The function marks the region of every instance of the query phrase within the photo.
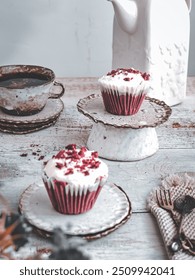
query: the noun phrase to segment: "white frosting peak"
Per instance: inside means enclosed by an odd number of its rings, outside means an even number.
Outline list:
[[[108,176],[108,168],[106,164],[98,158],[98,153],[93,151],[89,151],[84,147],[77,149],[75,144],[67,146],[65,150],[61,150],[58,154],[52,157],[46,164],[44,168],[44,173],[48,178],[55,179],[62,182],[66,182],[67,184],[83,186],[96,185],[96,181],[104,177],[105,181]]]
[[[101,87],[101,91],[105,90],[117,90],[119,94],[129,93],[138,94],[147,93],[148,89],[150,88],[150,84],[149,79],[150,79],[150,75],[146,73],[141,73],[143,72],[131,68],[127,69],[119,68],[117,70],[113,70],[106,75],[105,75],[98,80],[99,82]]]

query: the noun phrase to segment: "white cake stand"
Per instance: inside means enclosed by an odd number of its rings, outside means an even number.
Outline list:
[[[87,142],[88,149],[98,151],[100,157],[117,161],[134,161],[143,159],[152,155],[159,149],[159,145],[155,127],[167,121],[171,113],[172,109],[162,101],[152,98],[146,97],[138,113],[131,116],[121,116],[108,113],[105,109],[101,95],[102,94],[93,94],[80,100],[77,105],[78,111],[91,119],[94,123]]]

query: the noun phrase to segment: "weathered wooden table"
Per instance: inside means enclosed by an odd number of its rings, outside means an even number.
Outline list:
[[[126,260],[131,259],[167,259],[165,248],[155,219],[147,209],[146,199],[151,190],[159,184],[161,178],[171,173],[182,172],[195,172],[195,77],[188,77],[187,96],[186,100],[181,104],[172,108],[172,115],[168,122],[156,128],[159,140],[160,148],[153,156],[140,161],[132,162],[119,162],[105,160],[109,168],[109,181],[121,186],[126,192],[131,200],[133,213],[128,222],[115,231],[102,238],[88,242],[87,249],[93,259],[122,259]],[[65,107],[56,124],[48,128],[33,133],[22,135],[16,135],[5,133],[0,133],[0,192],[9,202],[13,210],[17,210],[20,195],[31,183],[41,181],[41,168],[42,162],[40,158],[59,150],[69,143],[77,143],[80,145],[85,145],[93,122],[77,111],[76,105],[79,99],[94,93],[99,92],[99,87],[97,83],[97,78],[64,78],[56,80],[62,81],[67,89],[63,99]],[[47,244],[47,240],[36,234],[31,241],[34,246],[41,246]],[[28,155],[25,157],[20,156],[24,153]]]

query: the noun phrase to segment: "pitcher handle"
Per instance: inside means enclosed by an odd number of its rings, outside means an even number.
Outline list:
[[[64,95],[65,91],[65,88],[62,83],[55,81],[54,80],[53,86],[57,86],[61,87],[61,89],[60,93],[54,93],[50,92],[49,98],[55,99],[60,98]]]

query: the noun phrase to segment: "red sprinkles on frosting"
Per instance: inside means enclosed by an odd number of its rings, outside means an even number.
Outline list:
[[[75,150],[76,148],[76,144],[70,144],[65,147],[67,150]]]
[[[61,150],[56,156],[53,157],[57,159],[65,158],[65,150]]]
[[[127,69],[123,68],[119,68],[115,70],[111,70],[113,71],[107,73],[107,76],[111,76],[113,77],[118,75],[122,73],[125,75],[129,74],[127,73],[139,74],[141,75],[143,79],[147,81],[148,80],[150,79],[150,74],[147,74],[145,71],[144,73],[140,71],[133,68],[129,68]],[[127,77],[123,79],[126,81],[130,81],[132,78],[131,79]]]
[[[95,169],[99,167],[101,162],[97,160],[98,156],[98,152],[94,151],[95,152],[91,152],[91,157],[87,158],[85,158],[87,150],[86,147],[82,147],[79,149],[77,149],[76,144],[71,144],[67,146],[66,145],[65,150],[64,150],[59,151],[56,156],[52,157],[55,159],[61,159],[68,160],[71,162],[79,163],[74,165],[74,168],[82,173],[86,176],[90,175],[88,169]],[[56,162],[56,168],[61,169],[64,167],[67,167],[67,163]],[[65,175],[69,175],[74,173],[74,169],[71,167],[72,168],[67,168]]]
[[[127,77],[123,79],[125,81],[129,81],[133,79],[134,78]]]
[[[57,162],[56,164],[56,168],[61,169],[62,169],[64,165],[61,163]]]
[[[74,172],[73,168],[68,168],[66,172],[65,171],[65,175],[69,175],[74,173]]]

